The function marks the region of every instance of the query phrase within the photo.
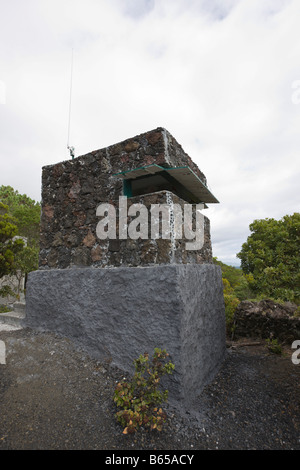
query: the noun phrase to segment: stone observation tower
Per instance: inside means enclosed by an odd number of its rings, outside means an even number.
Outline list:
[[[175,366],[175,374],[168,379],[170,398],[187,403],[214,375],[225,357],[225,317],[221,269],[212,263],[212,255],[209,220],[201,212],[207,205],[218,201],[208,188],[205,176],[166,129],[158,128],[127,140],[73,159],[44,167],[42,177],[42,208],[39,270],[29,274],[26,295],[26,324],[30,327],[53,331],[71,338],[98,359],[109,360],[126,371],[132,372],[132,361],[147,350],[151,354],[155,346],[167,349]]]

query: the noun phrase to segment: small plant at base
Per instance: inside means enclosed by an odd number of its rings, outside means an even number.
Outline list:
[[[175,367],[170,360],[167,364],[165,361],[169,354],[165,351],[155,347],[151,363],[149,360],[149,354],[145,353],[134,361],[135,373],[131,382],[123,381],[118,383],[114,393],[114,401],[118,407],[123,408],[115,414],[117,419],[124,428],[123,433],[126,434],[134,433],[140,426],[161,431],[163,424],[166,420],[166,415],[160,406],[162,402],[168,401],[168,390],[162,392],[158,390],[161,377],[166,374],[172,374]]]
[[[269,351],[275,354],[281,355],[282,354],[282,350],[281,346],[278,342],[277,339],[266,339],[266,344]]]
[[[11,308],[10,308],[5,305],[0,304],[0,313],[6,313],[11,311],[13,309]]]

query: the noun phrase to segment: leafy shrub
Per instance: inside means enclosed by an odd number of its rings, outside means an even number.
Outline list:
[[[277,339],[269,339],[269,337],[266,341],[266,344],[269,351],[275,354],[281,355],[282,353],[282,349]]]
[[[168,399],[168,390],[162,392],[158,390],[161,377],[166,374],[172,374],[175,367],[170,361],[166,363],[165,361],[169,354],[165,351],[155,347],[151,363],[149,360],[149,354],[145,353],[134,361],[135,369],[135,373],[131,382],[123,381],[118,383],[114,393],[114,401],[118,407],[123,408],[116,413],[116,418],[124,428],[123,433],[134,433],[140,426],[161,431],[166,418],[166,414],[159,405]]]
[[[6,313],[11,311],[12,309],[9,307],[5,305],[0,304],[0,314],[2,313]]]
[[[233,266],[228,265],[218,260],[215,256],[213,259],[214,264],[221,266],[223,282],[225,279],[229,284],[232,290],[231,293],[233,293],[235,297],[239,299],[240,301],[245,300],[253,296],[253,292],[250,288],[250,283],[248,282],[247,275],[244,275],[241,269]],[[224,284],[224,290],[227,288]]]
[[[228,332],[231,332],[233,327],[234,314],[236,309],[240,302],[238,298],[237,298],[233,295],[228,294],[224,294],[225,310],[226,328]]]
[[[250,276],[248,280],[250,288],[257,294],[263,294],[267,297],[294,302],[300,305],[300,291],[298,286],[300,281],[299,264],[300,219],[300,213],[295,213],[292,215],[286,215],[282,219],[278,220],[271,218],[256,220],[249,226],[251,234],[243,244],[241,250],[236,256],[241,259],[241,267],[244,274]]]
[[[223,284],[223,292],[224,296],[225,308],[226,327],[228,334],[231,330],[232,331],[234,315],[236,309],[240,302],[240,301],[236,296],[233,289],[230,284],[228,280],[226,278],[222,278]]]
[[[294,317],[299,318],[300,318],[300,307],[299,305],[294,313]]]

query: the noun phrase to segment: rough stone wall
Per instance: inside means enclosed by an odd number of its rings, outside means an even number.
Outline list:
[[[96,230],[99,219],[96,215],[96,207],[92,208],[86,215],[89,221],[75,227],[70,226],[64,227],[60,224],[55,233],[48,231],[43,235],[43,239],[47,238],[47,248],[42,248],[40,254],[40,268],[59,268],[91,266],[98,267],[123,266],[138,266],[175,263],[212,263],[212,252],[210,236],[210,225],[208,217],[204,217],[204,246],[199,250],[186,250],[186,244],[188,240],[184,237],[180,239],[172,239],[172,234],[169,240],[161,238],[151,240],[151,223],[150,208],[152,204],[168,204],[171,196],[173,204],[179,204],[182,208],[182,214],[185,202],[174,194],[164,191],[147,195],[127,198],[128,210],[132,204],[141,203],[148,209],[148,227],[149,239],[133,240],[129,238],[125,240],[102,240],[97,237]],[[116,219],[118,224],[118,207],[119,201],[110,201],[116,208]],[[128,225],[133,217],[128,217]],[[195,217],[195,210],[193,216]]]
[[[235,312],[234,321],[235,326],[234,333],[235,338],[244,337],[253,337],[278,339],[281,342],[290,344],[295,340],[300,340],[300,318],[294,316],[297,306],[289,303],[283,304],[279,304],[269,300],[263,300],[259,302],[244,301],[240,303]]]
[[[183,241],[176,241],[175,248],[171,241],[161,239],[155,240],[133,240],[117,241],[99,240],[96,236],[96,227],[99,220],[96,216],[96,209],[100,203],[105,202],[117,205],[119,196],[123,196],[123,180],[113,175],[125,170],[133,169],[154,163],[167,167],[188,166],[206,183],[206,179],[204,175],[176,141],[165,129],[159,128],[125,141],[71,160],[44,167],[42,177],[42,206],[40,248],[40,269],[66,268],[79,266],[93,266],[97,267],[126,265],[131,266],[177,262],[182,263],[212,263],[212,257],[209,228],[209,220],[205,217],[205,243],[203,249],[198,251],[185,251]],[[167,192],[163,191],[155,194],[130,198],[128,205],[139,201],[149,207],[151,203],[166,203]],[[172,194],[173,201],[182,205],[185,201]]]

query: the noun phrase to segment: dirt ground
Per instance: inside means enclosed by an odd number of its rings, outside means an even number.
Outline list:
[[[178,409],[170,405],[164,407],[169,417],[162,432],[141,430],[136,434],[124,435],[114,416],[116,410],[111,397],[117,382],[124,373],[108,364],[95,360],[69,340],[50,333],[41,333],[26,328],[16,331],[0,331],[0,339],[6,344],[6,364],[0,365],[0,450],[176,450],[237,449],[277,449],[300,450],[300,365],[293,364],[291,358],[294,351],[287,346],[281,356],[269,352],[264,343],[246,346],[250,339],[227,345],[227,357],[215,379],[196,397],[192,406],[189,410]]]

